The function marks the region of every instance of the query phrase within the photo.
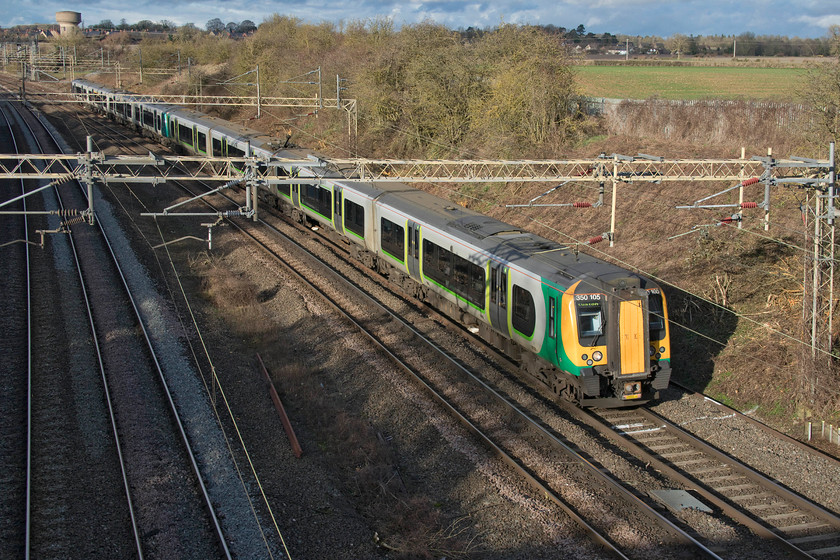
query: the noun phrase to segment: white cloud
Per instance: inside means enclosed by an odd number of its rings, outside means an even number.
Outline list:
[[[519,24],[551,24],[573,29],[582,23],[592,33],[669,36],[678,33],[689,35],[736,35],[747,31],[762,35],[780,35],[806,37],[820,37],[826,34],[828,26],[840,23],[840,3],[836,0],[746,0],[739,3],[723,0],[538,0],[524,4],[507,0],[493,2],[453,0],[415,1],[408,3],[367,0],[350,5],[314,0],[291,2],[272,0],[252,0],[246,5],[223,0],[138,0],[131,4],[118,7],[103,0],[88,0],[75,7],[64,0],[47,0],[40,2],[25,1],[13,10],[2,10],[0,24],[4,27],[28,23],[52,23],[56,11],[68,9],[81,11],[85,24],[94,24],[106,18],[118,24],[124,17],[130,24],[145,19],[153,21],[169,20],[179,24],[190,22],[202,27],[215,16],[226,22],[249,19],[257,23],[275,13],[296,17],[311,23],[344,21],[389,16],[397,26],[430,19],[451,27],[493,27],[504,21]]]

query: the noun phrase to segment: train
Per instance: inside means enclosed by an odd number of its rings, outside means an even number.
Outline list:
[[[261,185],[259,199],[299,222],[317,227],[345,245],[353,257],[466,327],[520,364],[520,370],[549,389],[555,396],[585,407],[614,408],[655,402],[670,382],[671,364],[670,326],[665,295],[660,286],[646,277],[402,183],[352,181],[327,164],[328,158],[257,131],[185,107],[144,101],[140,96],[77,79],[70,86],[79,101],[186,153],[219,157],[254,157],[265,161],[276,158],[270,167],[280,178],[312,178],[309,182]],[[295,165],[289,161],[313,161],[314,165]]]

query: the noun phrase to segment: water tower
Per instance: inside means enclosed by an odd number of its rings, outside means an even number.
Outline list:
[[[81,13],[72,11],[60,11],[56,13],[56,20],[59,26],[59,34],[64,35],[71,34],[79,30],[79,25],[81,21]]]

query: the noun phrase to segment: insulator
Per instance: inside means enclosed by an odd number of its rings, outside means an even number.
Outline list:
[[[57,215],[64,217],[68,217],[75,216],[79,215],[79,211],[76,209],[62,209],[57,211],[56,210]]]
[[[587,208],[592,207],[592,204],[588,202],[576,202],[571,205],[575,208]]]
[[[741,182],[741,186],[747,186],[755,184],[759,182],[759,178],[755,177],[748,179]]]
[[[588,240],[587,243],[591,245],[603,241],[604,237],[603,235],[600,235],[593,237]]]
[[[726,217],[726,218],[721,219],[719,223],[722,224],[730,224],[736,221],[738,221],[734,218],[730,217]]]
[[[756,208],[758,207],[758,203],[754,202],[744,202],[740,204],[740,207],[744,209],[752,208]]]

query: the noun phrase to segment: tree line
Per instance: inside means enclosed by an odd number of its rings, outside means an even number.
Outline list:
[[[587,136],[593,125],[580,110],[580,97],[575,78],[575,63],[581,55],[574,46],[592,38],[582,25],[572,30],[545,26],[503,24],[490,29],[453,29],[429,22],[396,28],[389,18],[333,23],[308,24],[295,17],[273,15],[246,36],[202,30],[190,23],[171,30],[167,22],[158,22],[169,31],[144,37],[139,41],[125,33],[112,34],[99,41],[69,38],[53,38],[56,48],[77,40],[73,50],[82,58],[87,48],[99,58],[100,46],[109,49],[110,60],[120,60],[123,69],[137,68],[141,59],[145,68],[188,68],[189,76],[166,84],[169,91],[180,89],[185,93],[231,93],[253,96],[253,87],[228,82],[259,67],[263,96],[312,97],[319,89],[312,86],[312,72],[319,68],[325,98],[339,95],[334,85],[340,80],[341,98],[357,98],[359,111],[359,151],[371,153],[373,147],[399,157],[408,154],[430,157],[542,157]],[[822,123],[824,133],[836,135],[840,129],[840,96],[834,93],[839,82],[840,33],[832,27],[825,63],[813,69],[803,87],[809,96],[805,100],[817,109],[815,120]],[[339,136],[345,125],[340,114],[334,119],[322,111],[316,120],[305,114],[283,115],[296,125],[332,127]],[[213,18],[206,27],[220,30],[221,20]],[[147,77],[144,86],[154,80],[169,80],[169,76]],[[637,44],[657,43],[659,38],[644,38]],[[612,44],[621,44],[621,36],[605,38]],[[718,36],[719,49],[732,38]],[[234,27],[251,28],[245,20]],[[688,47],[680,45],[680,52],[688,53]],[[233,22],[223,26],[234,30]]]
[[[751,32],[746,32],[736,35],[693,35],[675,34],[667,37],[650,35],[646,36],[590,32],[581,24],[572,28],[547,24],[530,26],[549,36],[556,37],[570,46],[593,53],[605,52],[617,48],[628,48],[631,55],[667,54],[685,56],[800,57],[831,56],[832,40],[830,33],[820,38],[804,38],[773,35],[757,35]],[[255,32],[259,26],[250,20],[224,22],[219,18],[212,18],[201,28],[192,22],[179,26],[168,20],[152,21],[148,19],[129,24],[124,18],[117,24],[108,18],[86,28],[107,31],[122,31],[175,33],[182,29],[191,33],[204,32],[215,34],[226,33],[233,36],[243,36]],[[31,35],[33,31],[57,26],[57,24],[43,25],[22,25],[0,30],[0,36],[8,40]],[[470,42],[478,40],[486,34],[493,32],[494,28],[470,27],[455,30],[462,41]]]
[[[603,52],[617,48],[629,48],[630,55],[665,54],[678,54],[688,56],[739,56],[748,57],[771,56],[808,57],[831,55],[831,35],[821,38],[804,38],[773,35],[759,35],[749,32],[733,35],[712,35],[708,36],[676,34],[667,37],[650,35],[646,36],[605,33],[598,34],[587,31],[582,23],[575,28],[567,28],[548,24],[535,26],[548,35],[559,37],[568,44],[592,52]],[[472,40],[491,30],[469,27],[458,31],[464,40]]]

